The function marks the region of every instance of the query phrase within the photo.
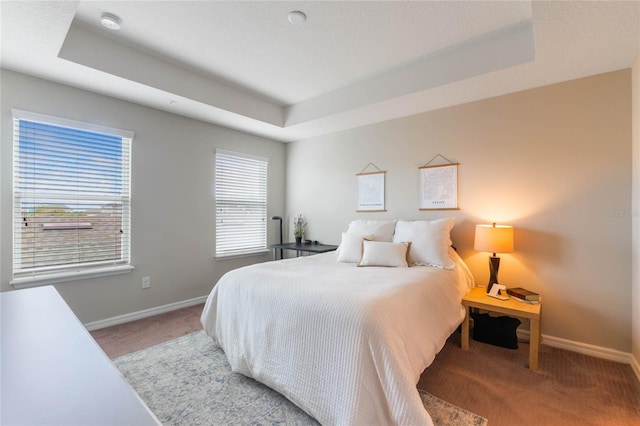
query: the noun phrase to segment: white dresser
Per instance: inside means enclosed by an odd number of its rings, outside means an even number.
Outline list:
[[[52,286],[43,287],[0,293],[0,373],[1,377],[0,402],[0,425],[160,425],[157,419],[127,382]]]

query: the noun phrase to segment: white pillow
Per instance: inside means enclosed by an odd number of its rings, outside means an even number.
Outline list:
[[[456,265],[449,255],[449,248],[452,244],[450,236],[450,232],[453,227],[455,219],[451,218],[440,219],[431,221],[415,221],[413,222],[401,220],[397,222],[393,242],[412,242],[408,257],[410,265],[424,265],[447,269],[453,269]]]
[[[411,243],[396,243],[372,241],[363,240],[363,254],[358,266],[375,266],[398,267],[408,267],[407,258],[407,251]]]
[[[396,220],[354,220],[348,226],[347,233],[351,234],[368,235],[372,236],[371,240],[376,241],[381,241],[392,242],[395,228],[396,226]]]
[[[352,263],[358,263],[362,256],[362,252],[363,240],[369,240],[373,237],[370,235],[364,235],[343,233],[337,260],[341,262]]]

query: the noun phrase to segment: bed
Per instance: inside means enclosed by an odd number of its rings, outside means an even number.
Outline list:
[[[359,267],[357,263],[338,261],[341,254],[335,252],[253,265],[230,271],[221,278],[208,297],[201,319],[206,332],[224,351],[233,371],[253,378],[279,392],[324,425],[395,424],[428,425],[432,423],[415,387],[423,370],[430,365],[448,337],[465,318],[461,298],[473,285],[473,279],[466,265],[454,251],[447,247],[447,255],[454,268],[448,269],[425,266],[399,267]]]

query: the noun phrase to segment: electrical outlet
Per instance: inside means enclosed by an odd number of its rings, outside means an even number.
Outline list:
[[[145,289],[150,287],[151,286],[150,281],[150,277],[148,276],[142,278],[142,288]]]

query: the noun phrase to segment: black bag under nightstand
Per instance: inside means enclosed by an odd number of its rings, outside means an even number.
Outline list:
[[[518,349],[516,330],[521,323],[519,319],[506,316],[493,317],[488,314],[471,313],[473,320],[473,339],[481,342],[512,349]]]

